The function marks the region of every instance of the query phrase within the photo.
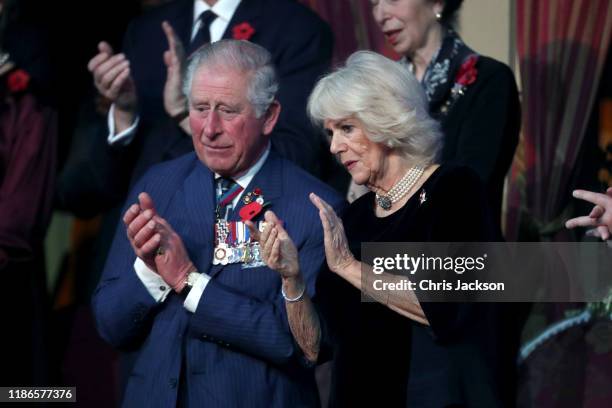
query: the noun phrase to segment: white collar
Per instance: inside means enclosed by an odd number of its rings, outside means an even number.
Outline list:
[[[201,13],[210,9],[220,18],[226,22],[229,22],[239,5],[241,0],[218,0],[212,8],[203,0],[194,0],[194,5],[193,22],[194,26],[198,20]]]
[[[232,179],[244,189],[248,186],[254,177],[262,167],[268,157],[270,152],[271,145],[269,141],[267,146],[264,152],[258,160],[247,172],[240,176]],[[215,173],[215,180],[221,177],[219,174]]]

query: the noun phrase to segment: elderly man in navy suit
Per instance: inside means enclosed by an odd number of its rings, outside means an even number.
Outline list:
[[[193,151],[183,95],[180,91],[180,77],[185,57],[204,43],[237,37],[260,45],[270,52],[278,74],[280,88],[276,96],[283,107],[270,138],[273,151],[297,164],[316,176],[329,176],[334,186],[341,189],[346,172],[341,169],[331,170],[335,163],[320,132],[314,129],[306,116],[306,100],[315,82],[330,66],[333,43],[330,27],[311,10],[294,0],[175,0],[147,12],[132,21],[125,34],[122,52],[116,54],[106,42],[100,43],[98,53],[88,63],[98,92],[114,104],[106,120],[89,120],[86,144],[92,159],[65,168],[57,195],[64,208],[89,216],[104,212],[105,216],[91,258],[91,271],[86,275],[87,287],[94,287],[100,276],[122,205],[130,189],[151,166]]]
[[[261,47],[245,41],[225,40],[202,47],[194,55],[187,70],[185,85],[189,101],[189,119],[195,152],[151,168],[132,190],[124,217],[125,227],[118,228],[102,278],[94,296],[93,305],[99,331],[103,338],[116,347],[137,350],[138,357],[127,384],[123,405],[133,407],[205,406],[210,407],[244,406],[257,407],[317,406],[319,402],[310,356],[303,355],[299,346],[305,339],[293,324],[309,306],[302,295],[314,296],[316,278],[324,260],[323,235],[316,209],[306,198],[313,191],[340,210],[344,202],[333,190],[270,150],[270,137],[282,108],[275,97],[278,85],[270,54]],[[265,231],[264,212],[268,208],[275,212],[274,223],[282,222],[298,248],[302,278],[285,277],[264,265],[259,244],[250,237],[247,220]]]

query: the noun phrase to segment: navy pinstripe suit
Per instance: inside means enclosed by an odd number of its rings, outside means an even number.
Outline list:
[[[212,278],[203,294],[195,314],[188,312],[183,306],[183,297],[172,292],[164,302],[158,304],[147,291],[133,269],[135,255],[127,239],[124,225],[118,228],[102,278],[94,296],[93,305],[99,331],[103,338],[116,347],[137,350],[138,357],[128,382],[123,405],[130,407],[176,407],[179,374],[183,368],[182,380],[186,381],[185,405],[192,407],[286,407],[317,406],[319,402],[312,368],[308,366],[290,332],[284,302],[280,293],[281,281],[278,274],[266,267],[241,269],[240,264],[212,267],[214,207],[214,174],[191,153],[178,159],[155,166],[135,187],[128,200],[128,205],[137,201],[136,196],[142,191],[148,192],[155,202],[158,213],[168,221],[182,238],[192,260],[200,272],[207,272]],[[264,165],[254,178],[246,191],[259,187],[272,209],[285,223],[286,228],[299,250],[300,267],[307,285],[307,293],[314,297],[316,277],[324,261],[323,238],[318,212],[307,198],[309,192],[315,192],[339,210],[344,202],[335,192],[294,165],[271,152]],[[239,207],[230,214],[230,220],[237,220]]]

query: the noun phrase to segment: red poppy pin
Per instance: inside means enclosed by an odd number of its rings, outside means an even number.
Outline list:
[[[478,59],[478,55],[473,54],[468,57],[463,63],[460,68],[456,76],[455,82],[463,86],[467,86],[473,83],[476,79],[478,71],[476,68],[476,64]]]
[[[266,207],[270,205],[270,203],[265,201],[263,196],[262,191],[259,187],[255,187],[253,191],[245,194],[242,199],[244,205],[239,212],[240,217],[244,221],[251,220],[259,214]]]
[[[20,92],[26,90],[30,81],[30,75],[25,71],[21,69],[17,69],[9,74],[7,81],[7,85],[10,92],[15,93]]]
[[[248,40],[252,37],[256,30],[247,22],[243,22],[234,26],[232,29],[232,33],[233,39],[240,40]]]

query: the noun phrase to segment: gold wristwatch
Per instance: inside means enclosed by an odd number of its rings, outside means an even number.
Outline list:
[[[199,272],[195,271],[188,273],[185,282],[185,287],[184,287],[182,292],[186,295],[188,294],[195,284],[201,275]]]

